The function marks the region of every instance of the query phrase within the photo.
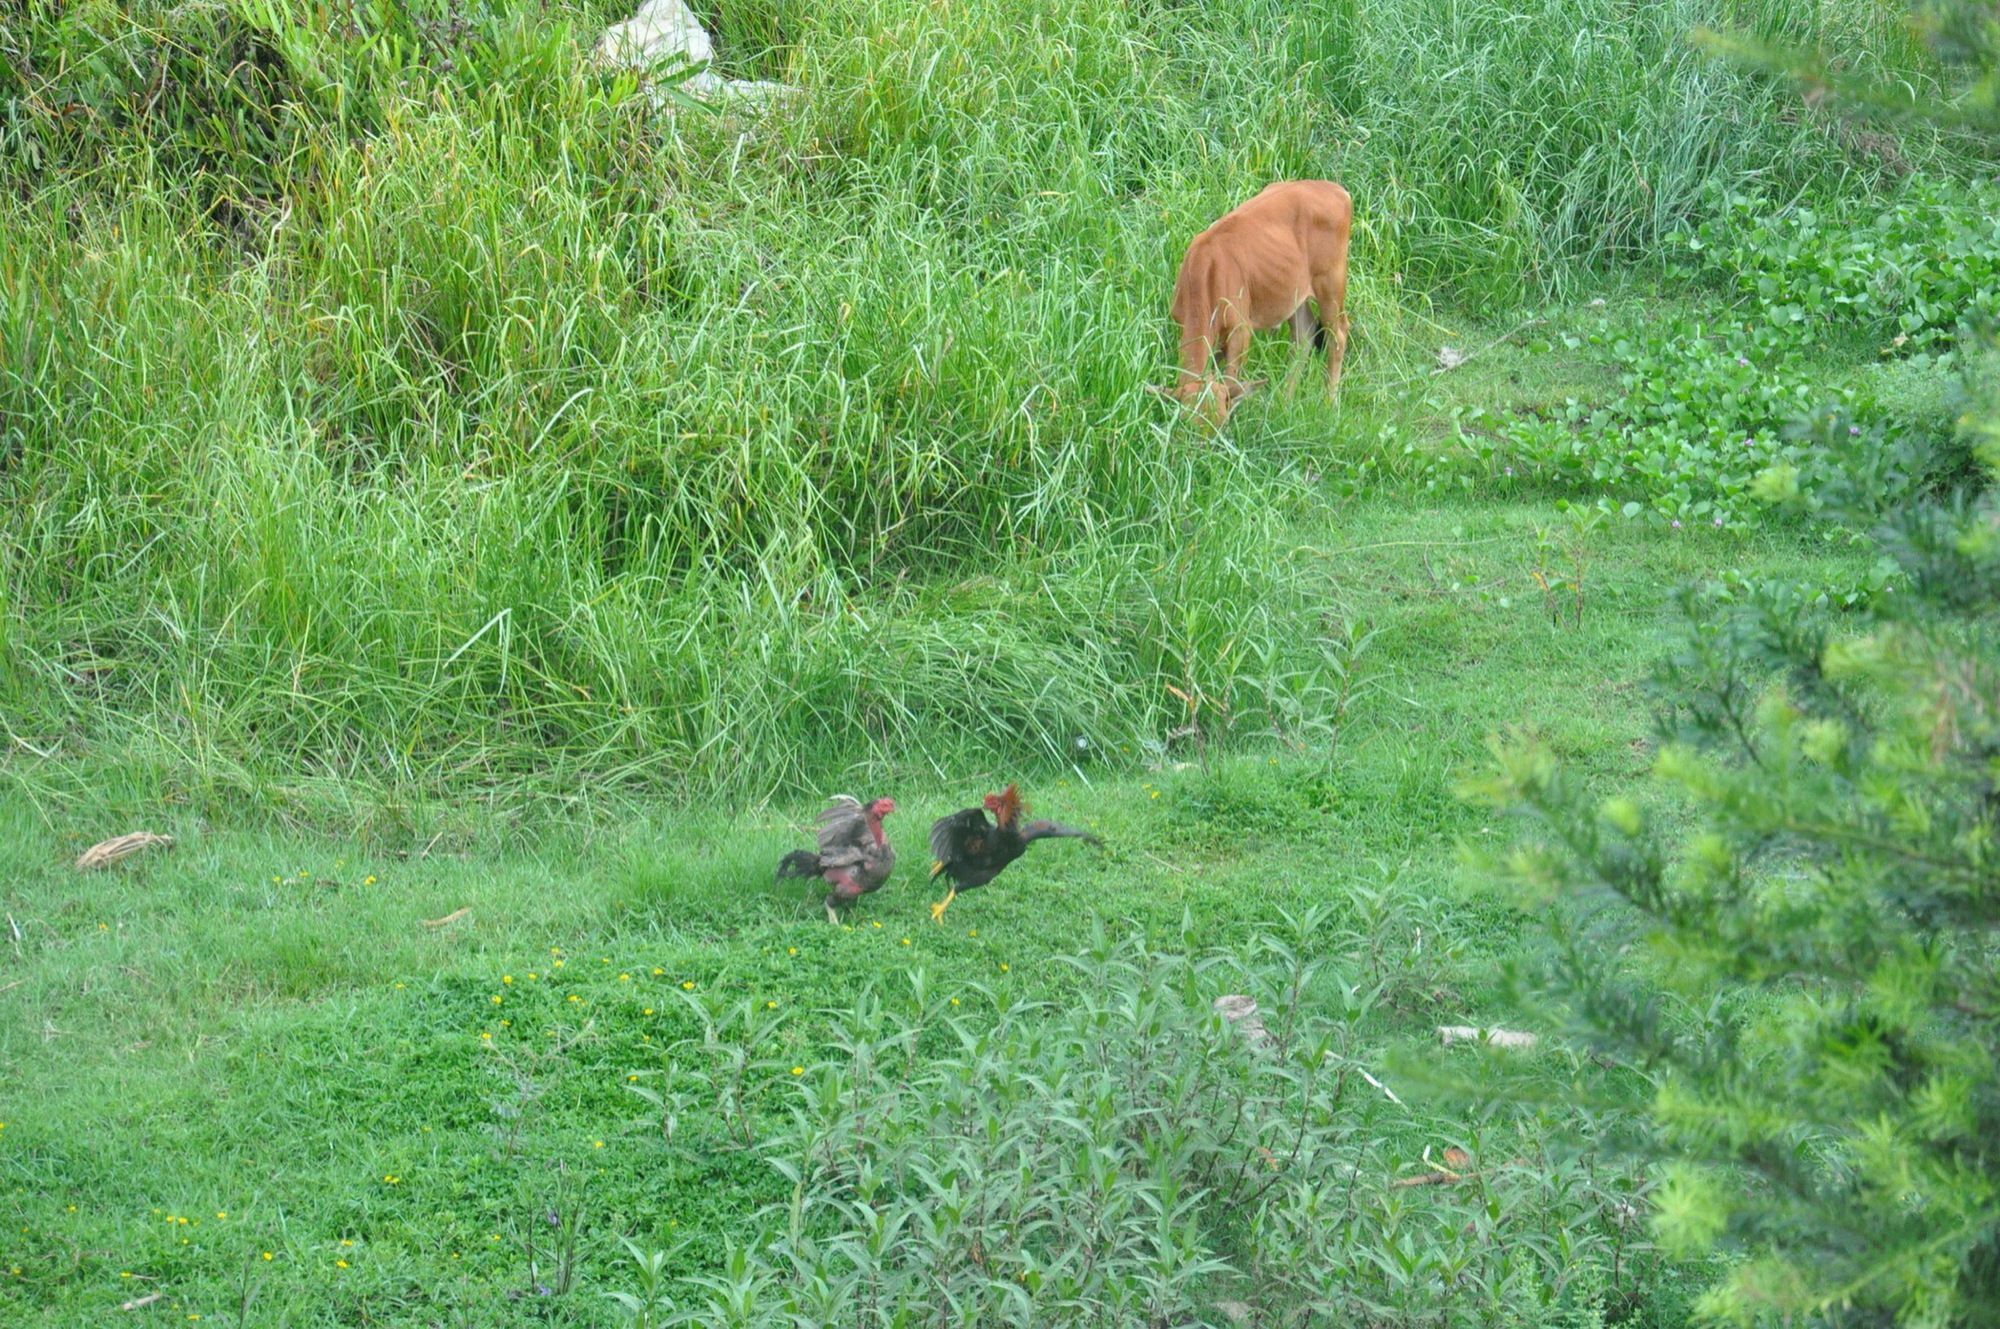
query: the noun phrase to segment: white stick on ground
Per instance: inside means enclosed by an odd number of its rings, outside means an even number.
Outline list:
[[[1535,1034],[1496,1027],[1483,1029],[1475,1026],[1454,1026],[1438,1026],[1437,1031],[1444,1046],[1450,1046],[1456,1043],[1485,1043],[1498,1047],[1514,1049],[1532,1048],[1538,1044],[1538,1038]]]

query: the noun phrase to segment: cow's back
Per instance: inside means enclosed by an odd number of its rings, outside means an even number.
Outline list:
[[[1347,190],[1333,181],[1305,180],[1275,182],[1216,221],[1190,241],[1184,264],[1211,264],[1219,254],[1250,261],[1281,262],[1288,257],[1312,267],[1311,251],[1344,241],[1351,222],[1352,202]]]

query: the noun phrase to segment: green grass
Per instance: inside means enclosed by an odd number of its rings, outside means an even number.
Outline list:
[[[1328,609],[1377,626],[1348,723],[1329,754],[1254,751],[1127,776],[1119,760],[1029,788],[1040,808],[1101,829],[1108,849],[1048,845],[932,927],[914,853],[924,824],[1002,777],[994,770],[894,788],[906,865],[846,931],[827,927],[810,892],[771,886],[768,871],[809,809],[656,815],[612,828],[509,832],[474,818],[371,841],[215,826],[193,809],[143,808],[106,789],[47,819],[15,787],[4,802],[6,909],[18,936],[0,1032],[8,1250],[23,1272],[0,1285],[11,1323],[71,1324],[156,1289],[180,1312],[230,1323],[246,1276],[257,1297],[247,1323],[528,1323],[541,1315],[506,1298],[528,1276],[521,1245],[552,1205],[587,1217],[583,1287],[624,1286],[611,1236],[693,1241],[676,1270],[712,1263],[757,1207],[783,1198],[781,1180],[755,1153],[720,1147],[714,1115],[694,1110],[669,1148],[626,1077],[658,1071],[671,1043],[699,1031],[677,988],[780,1003],[779,1061],[815,1066],[830,1058],[839,1010],[869,986],[898,990],[912,968],[972,1002],[979,984],[1062,998],[1065,955],[1091,919],[1239,953],[1286,909],[1330,901],[1347,938],[1330,949],[1343,979],[1386,974],[1391,998],[1365,1023],[1364,1065],[1425,1043],[1431,1024],[1503,1018],[1496,968],[1526,941],[1519,918],[1460,870],[1454,846],[1496,829],[1452,793],[1496,728],[1523,723],[1597,777],[1630,777],[1648,764],[1638,673],[1661,643],[1663,599],[1677,582],[1736,569],[1809,577],[1838,569],[1795,538],[1684,537],[1615,526],[1596,536],[1582,624],[1552,626],[1527,575],[1533,526],[1557,515],[1529,503],[1352,502],[1301,556]],[[1424,1145],[1535,1129],[1531,1121],[1479,1120],[1411,1093],[1417,1105],[1385,1122],[1387,1164],[1412,1170]],[[81,879],[66,862],[90,838],[140,822],[181,836],[173,852]],[[789,1093],[782,1070],[762,1078],[760,1119],[775,1125]],[[601,1312],[586,1290],[555,1314],[593,1323]]]
[[[1733,190],[1849,216],[1880,203],[1906,169],[1943,181],[1992,165],[1964,142],[1916,129],[1859,132],[1770,79],[1700,58],[1685,32],[1730,23],[1929,88],[1945,77],[1884,3],[1247,0],[1203,6],[884,0],[730,6],[719,23],[732,69],[806,89],[779,115],[665,117],[580,58],[611,5],[31,4],[0,24],[0,680],[0,1270],[0,1320],[69,1326],[158,1292],[152,1315],[266,1325],[601,1323],[633,1276],[614,1238],[680,1250],[672,1274],[726,1272],[791,1193],[772,1161],[879,1010],[904,1011],[918,969],[975,1043],[1042,998],[1026,1038],[1069,1028],[1092,926],[1146,936],[1189,996],[1270,961],[1293,916],[1322,907],[1297,943],[1331,966],[1300,1006],[1409,1101],[1358,1092],[1322,1121],[1367,1222],[1320,1221],[1315,1163],[1283,1174],[1294,1230],[1349,1233],[1384,1271],[1382,1323],[1431,1323],[1440,1284],[1389,1266],[1503,1244],[1535,1267],[1491,1295],[1525,1323],[1678,1325],[1703,1268],[1606,1253],[1608,1216],[1644,1187],[1601,1140],[1575,1147],[1577,1096],[1629,1109],[1641,1087],[1556,1049],[1531,1057],[1519,1095],[1473,1109],[1425,1084],[1434,1024],[1512,1018],[1504,972],[1536,946],[1522,918],[1461,860],[1507,832],[1454,794],[1496,730],[1527,725],[1591,780],[1627,779],[1649,764],[1643,679],[1677,585],[1734,571],[1852,587],[1870,561],[1844,534],[1762,515],[1728,531],[1577,518],[1617,486],[1531,476],[1477,450],[1493,420],[1612,403],[1627,365],[1583,334],[1758,312],[1665,259],[1669,236],[1725,217]],[[1272,177],[1338,177],[1355,193],[1354,345],[1341,401],[1253,399],[1219,438],[1198,433],[1139,389],[1171,372],[1166,300],[1184,239]],[[1041,811],[1100,829],[1108,846],[1049,845],[931,926],[918,854],[929,819],[1017,777]],[[895,794],[900,875],[841,931],[770,869],[828,791]],[[771,1013],[745,1110],[763,1149],[730,1144],[732,1112],[697,1094],[665,1140],[648,1089],[712,1000]],[[1786,371],[1934,430],[1951,414],[1949,363],[1872,357],[1855,330],[1796,351]],[[1496,1191],[1388,1186],[1447,1142],[1532,1165]],[[176,834],[178,848],[85,878],[67,865],[88,842],[138,826]],[[1200,1239],[1237,1256],[1261,1239],[1238,1211],[1204,1216]],[[1243,1266],[1203,1284],[1205,1301],[1270,1292]],[[954,1049],[934,1026],[910,1074],[949,1075]],[[1106,988],[1103,1000],[1153,1012],[1156,992]],[[1276,340],[1256,345],[1253,373],[1283,373]],[[549,1270],[580,1219],[573,1279]]]
[[[1683,38],[1694,24],[1736,21],[1929,86],[1941,72],[1874,0],[1816,7],[1586,1],[1146,7],[1096,0],[1028,20],[1006,0],[731,7],[732,61],[808,89],[797,108],[766,120],[654,114],[628,84],[591,75],[580,57],[606,7],[507,3],[357,10],[352,34],[317,7],[28,6],[8,30],[36,58],[3,66],[11,184],[0,212],[0,502],[20,517],[0,532],[9,733],[37,750],[121,764],[161,796],[327,824],[409,825],[407,807],[473,795],[514,813],[610,815],[655,799],[799,797],[863,771],[1061,761],[1076,737],[1131,747],[1179,722],[1169,686],[1206,695],[1245,732],[1269,727],[1272,696],[1320,669],[1325,635],[1272,510],[1410,410],[1439,329],[1471,308],[1503,321],[1523,295],[1578,297],[1653,265],[1668,234],[1716,214],[1734,188],[1856,207],[1911,164],[1950,174],[1980,165],[1963,145],[1915,130],[1865,141],[1770,79],[1701,58]],[[1268,413],[1217,447],[1139,389],[1169,373],[1166,298],[1185,237],[1271,177],[1335,176],[1359,199],[1352,297],[1358,334],[1346,410]]]

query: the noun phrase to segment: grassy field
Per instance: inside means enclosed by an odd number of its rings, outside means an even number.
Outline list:
[[[1585,0],[1360,7],[1346,0],[1160,10],[1104,1],[1025,21],[1003,0],[944,9],[899,2],[730,10],[738,60],[811,90],[796,111],[761,123],[683,114],[668,132],[630,84],[592,75],[579,58],[604,7],[428,4],[353,11],[365,44],[313,6],[29,6],[11,41],[44,56],[13,66],[17,187],[0,206],[0,417],[7,431],[8,702],[21,737],[74,755],[111,746],[168,792],[348,825],[361,796],[386,809],[473,788],[509,807],[575,814],[625,799],[808,796],[842,773],[922,750],[940,771],[1062,755],[1078,733],[1128,747],[1176,723],[1168,684],[1225,702],[1242,729],[1264,728],[1273,691],[1320,668],[1316,605],[1293,586],[1269,495],[1327,462],[1323,423],[1279,419],[1240,449],[1209,447],[1139,389],[1170,372],[1164,312],[1180,245],[1221,211],[1274,177],[1338,177],[1357,197],[1353,413],[1393,424],[1461,310],[1503,320],[1527,299],[1588,298],[1632,264],[1659,269],[1675,234],[1721,216],[1730,190],[1855,206],[1917,169],[1972,170],[1960,146],[1932,135],[1870,136],[1767,79],[1701,57],[1684,39],[1696,24],[1741,21],[1931,87],[1940,74],[1879,0],[1799,7]]]
[[[1685,34],[1727,24],[1934,90],[1947,78],[1887,4],[1243,0],[1191,9],[1090,0],[1045,14],[1007,0],[762,2],[714,13],[731,71],[801,84],[800,102],[768,120],[656,115],[635,86],[582,62],[610,4],[30,4],[0,30],[0,909],[0,1320],[321,1326],[657,1323],[645,1252],[686,1323],[1680,1325],[1711,1269],[1651,1249],[1652,1178],[1629,1144],[1646,1080],[1550,1041],[1512,1059],[1437,1049],[1436,1025],[1524,1020],[1511,980],[1538,934],[1471,859],[1510,831],[1457,793],[1499,731],[1527,729],[1592,782],[1625,782],[1651,764],[1646,682],[1682,584],[1782,577],[1841,606],[1876,587],[1874,554],[1811,509],[1835,442],[1952,433],[1958,320],[2000,299],[1990,159],[1949,134],[1844,121],[1779,81],[1701,57]],[[1268,179],[1339,177],[1357,197],[1353,347],[1340,403],[1262,396],[1209,438],[1139,389],[1171,373],[1164,305],[1185,237]],[[1015,778],[1039,812],[1099,830],[1106,845],[1048,844],[932,926],[919,849],[929,820]],[[839,929],[771,869],[831,791],[895,796],[899,874]],[[142,826],[179,842],[100,874],[69,866],[91,841]],[[1255,994],[1278,1045],[1262,1054],[1207,1009],[1225,991]],[[1410,1187],[1456,1147],[1463,1180]],[[1790,512],[1757,499],[1771,475],[1792,483]],[[1283,373],[1283,348],[1259,343],[1252,372]]]
[[[784,1180],[752,1150],[729,1147],[716,1116],[694,1107],[669,1145],[629,1077],[656,1074],[675,1042],[701,1033],[681,994],[774,1003],[781,1016],[754,1089],[758,1120],[779,1120],[794,1095],[787,1068],[834,1061],[841,1010],[866,988],[896,994],[915,970],[971,1009],[991,1008],[994,988],[1068,1003],[1065,955],[1094,923],[1141,930],[1161,944],[1242,950],[1290,908],[1330,903],[1323,945],[1342,979],[1388,981],[1357,1054],[1395,1085],[1385,1059],[1430,1042],[1432,1025],[1495,1019],[1496,965],[1521,943],[1519,918],[1456,868],[1455,843],[1494,832],[1452,792],[1497,727],[1528,724],[1591,770],[1624,776],[1648,762],[1638,669],[1658,645],[1665,594],[1681,580],[1736,569],[1799,575],[1823,569],[1826,555],[1796,540],[1612,529],[1594,540],[1581,622],[1553,625],[1530,575],[1536,526],[1557,516],[1534,502],[1359,499],[1302,545],[1330,607],[1375,625],[1350,721],[1331,753],[1251,750],[1145,775],[1086,771],[1030,788],[1045,811],[1098,827],[1108,848],[1050,845],[932,926],[915,864],[838,931],[821,921],[814,896],[769,885],[769,869],[808,812],[660,814],[611,828],[515,835],[473,828],[399,850],[329,837],[236,829],[172,808],[143,819],[183,838],[173,854],[85,880],[64,864],[83,841],[141,815],[117,801],[51,822],[16,792],[4,804],[13,983],[4,1002],[6,1223],[16,1275],[1,1289],[12,1323],[72,1324],[157,1290],[170,1308],[230,1324],[530,1323],[544,1312],[507,1297],[550,1273],[530,1274],[524,1241],[552,1245],[551,1209],[583,1219],[581,1283],[619,1287],[612,1233],[659,1245],[690,1239],[676,1271],[713,1264],[756,1207],[784,1200]],[[1363,1185],[1380,1195],[1429,1148],[1477,1139],[1511,1152],[1537,1130],[1534,1113],[1469,1114],[1429,1105],[1405,1083],[1410,1109],[1376,1108]],[[1002,777],[971,770],[948,785],[896,786],[906,862],[924,824]],[[1421,1229],[1472,1201],[1438,1192],[1406,1220]],[[579,1294],[566,1314],[593,1324],[606,1310]],[[1546,1069],[1557,1083],[1577,1072],[1560,1053]],[[1647,1292],[1673,1307],[1671,1277]]]

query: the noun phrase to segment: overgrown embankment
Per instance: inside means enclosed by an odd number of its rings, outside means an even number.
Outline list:
[[[37,0],[1,25],[0,504],[1,693],[19,778],[57,798],[109,762],[147,791],[310,812],[360,791],[385,803],[479,790],[509,801],[791,790],[885,763],[1017,762],[1141,748],[1197,712],[1210,729],[1295,732],[1343,640],[1295,569],[1286,521],[1315,507],[1326,460],[1404,407],[1415,321],[1434,299],[1491,310],[1648,257],[1743,185],[1840,204],[1915,167],[1951,168],[1954,144],[1855,130],[1770,80],[1702,58],[1683,38],[1697,23],[1747,20],[1743,5],[1548,0],[1532,5],[1241,1],[1188,8],[1090,0],[1044,12],[999,0],[732,6],[720,28],[732,61],[806,89],[797,108],[761,121],[653,114],[630,80],[593,73],[582,57],[607,13],[601,4],[57,5]],[[1262,182],[1287,175],[1340,177],[1361,201],[1354,297],[1361,340],[1343,411],[1246,416],[1223,444],[1193,437],[1137,389],[1165,360],[1164,297],[1185,236]],[[1937,75],[1885,6],[1750,6],[1754,27],[1928,83]]]

